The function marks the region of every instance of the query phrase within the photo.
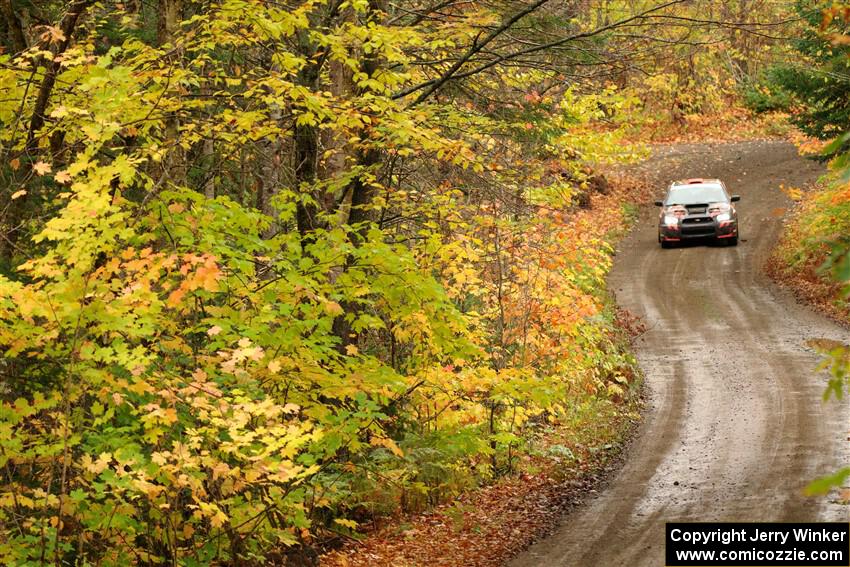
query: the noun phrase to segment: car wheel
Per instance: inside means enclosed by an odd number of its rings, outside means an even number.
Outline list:
[[[737,235],[733,237],[729,239],[728,240],[728,245],[731,246],[737,246],[738,244],[738,237]]]
[[[672,242],[661,240],[660,243],[662,248],[667,249],[672,248],[673,244]]]

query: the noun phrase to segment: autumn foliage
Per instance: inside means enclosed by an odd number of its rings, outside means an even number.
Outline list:
[[[612,7],[610,13],[574,13],[539,2],[430,7],[413,2],[403,10],[374,1],[276,3],[258,0],[160,1],[154,10],[144,2],[49,2],[28,20],[17,2],[4,2],[0,86],[0,237],[0,562],[7,564],[185,565],[283,563],[338,534],[352,536],[369,519],[399,510],[422,510],[514,470],[541,428],[568,424],[576,406],[628,399],[637,378],[603,291],[615,236],[627,223],[626,194],[607,199],[607,182],[593,168],[638,159],[643,151],[621,142],[624,121],[599,128],[597,123],[628,112],[635,102],[616,85],[583,75],[589,65],[615,76],[621,59],[598,60],[614,42],[613,29],[661,22],[680,2]]]
[[[337,6],[351,16],[326,29],[310,23],[328,7],[311,2],[289,11],[258,2],[225,0],[167,27],[159,43],[140,40],[135,14],[105,11],[78,1],[28,49],[2,57],[2,110],[6,188],[4,275],[0,280],[0,342],[4,349],[1,416],[0,560],[5,564],[201,564],[275,560],[329,532],[352,532],[363,519],[395,509],[422,509],[512,468],[529,432],[587,396],[625,395],[632,375],[598,295],[611,260],[607,235],[623,221],[615,209],[600,223],[573,209],[573,197],[590,189],[584,162],[627,154],[610,133],[581,135],[581,160],[569,127],[595,117],[599,100],[563,89],[537,96],[535,72],[492,87],[533,93],[497,116],[471,104],[431,101],[413,105],[389,95],[421,77],[409,67],[415,58],[442,57],[469,29],[392,27],[368,4]],[[316,66],[325,57],[346,86]],[[74,15],[83,28],[62,27]],[[483,8],[469,17],[495,18]],[[306,36],[309,50],[294,48]]]

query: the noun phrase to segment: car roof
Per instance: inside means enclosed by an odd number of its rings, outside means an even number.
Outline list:
[[[722,181],[716,178],[690,178],[688,179],[673,181],[670,186],[671,189],[686,186],[712,186],[725,187]]]

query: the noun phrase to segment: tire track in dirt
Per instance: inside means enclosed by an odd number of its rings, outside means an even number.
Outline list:
[[[739,211],[742,241],[738,248],[697,244],[663,251],[656,242],[655,209],[643,209],[638,226],[621,245],[609,283],[620,305],[643,317],[649,329],[635,349],[646,376],[649,400],[646,418],[621,470],[602,493],[570,512],[556,532],[511,562],[510,566],[634,567],[663,565],[665,521],[759,521],[850,520],[850,509],[824,498],[805,498],[800,491],[813,478],[833,471],[849,459],[846,435],[850,413],[847,401],[822,403],[825,377],[813,374],[820,357],[803,345],[808,338],[827,338],[848,341],[847,331],[795,302],[791,296],[773,285],[760,271],[781,229],[781,220],[772,212],[790,205],[778,185],[801,186],[819,177],[823,168],[798,157],[792,145],[781,142],[744,142],[731,144],[682,145],[659,148],[645,166],[655,173],[661,194],[666,183],[675,178],[706,176],[724,178],[731,192],[742,195]]]

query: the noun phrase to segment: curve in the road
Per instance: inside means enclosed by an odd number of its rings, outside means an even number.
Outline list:
[[[806,498],[801,490],[812,479],[833,471],[848,460],[847,428],[850,415],[846,401],[823,403],[824,378],[813,373],[820,358],[803,344],[810,338],[848,339],[847,331],[800,305],[768,281],[761,270],[782,226],[776,210],[789,205],[778,186],[801,186],[816,179],[823,171],[818,165],[798,157],[792,145],[780,142],[746,142],[733,144],[675,146],[660,150],[646,165],[657,173],[660,194],[667,180],[690,177],[721,177],[733,192],[743,196],[739,208],[742,243],[737,247],[695,245],[663,251],[656,242],[655,210],[644,210],[639,225],[621,245],[609,283],[620,305],[643,317],[649,329],[637,346],[637,356],[646,376],[649,404],[645,420],[622,469],[602,493],[567,515],[558,531],[515,559],[510,566],[635,567],[664,566],[664,523],[670,521],[850,521],[850,509],[826,498]]]

